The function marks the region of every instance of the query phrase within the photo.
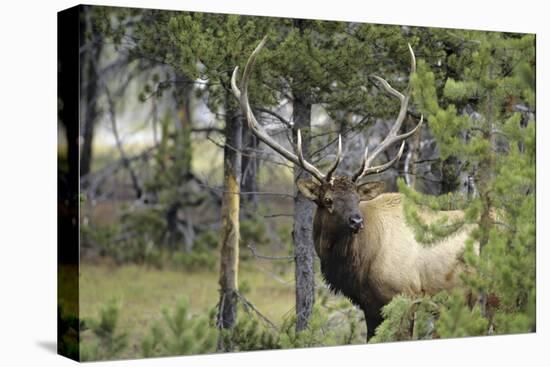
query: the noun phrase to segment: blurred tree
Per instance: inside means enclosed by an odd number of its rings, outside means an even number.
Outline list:
[[[87,6],[83,6],[80,16],[80,24],[79,29],[81,42],[80,51],[80,108],[81,114],[80,119],[81,123],[80,130],[81,145],[80,156],[80,177],[86,176],[90,172],[92,157],[92,146],[95,127],[100,112],[98,107],[99,91],[98,85],[99,79],[99,74],[97,68],[99,64],[104,43],[100,41],[101,33],[92,21],[92,13],[94,8]]]
[[[171,34],[167,24],[174,13],[158,10],[99,7],[94,16],[95,23],[105,38],[113,41],[115,49],[128,64],[127,72],[140,80],[139,100],[144,103],[150,100],[152,107],[153,132],[155,145],[149,150],[154,158],[151,168],[153,173],[144,175],[143,195],[139,195],[141,205],[131,209],[139,215],[138,211],[150,211],[163,219],[160,230],[152,228],[155,234],[153,239],[158,246],[165,246],[172,251],[181,250],[190,252],[193,248],[197,228],[195,221],[188,208],[199,206],[207,198],[194,184],[197,178],[192,174],[192,141],[191,136],[193,128],[192,103],[195,91],[193,80],[175,64],[168,61],[174,48],[170,41]],[[140,180],[130,168],[131,160],[125,153],[123,160],[130,173],[133,183]],[[110,111],[114,110],[114,96],[110,96]],[[118,137],[117,144],[122,155],[122,144]],[[160,139],[158,129],[160,124]]]

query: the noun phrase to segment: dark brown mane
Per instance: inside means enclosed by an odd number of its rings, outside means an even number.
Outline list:
[[[364,302],[364,287],[361,287],[364,279],[360,279],[363,274],[357,250],[354,246],[354,240],[350,237],[342,238],[342,242],[337,246],[330,246],[327,254],[321,259],[321,268],[323,276],[330,289],[336,293],[340,293],[349,298],[356,305],[361,306]]]

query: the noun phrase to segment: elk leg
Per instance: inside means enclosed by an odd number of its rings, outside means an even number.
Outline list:
[[[383,319],[378,311],[372,312],[373,311],[370,312],[364,311],[366,324],[367,328],[367,344],[371,338],[375,335],[375,331],[378,326],[382,323]]]

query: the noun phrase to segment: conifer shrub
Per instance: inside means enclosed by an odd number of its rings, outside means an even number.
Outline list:
[[[141,349],[143,357],[198,354],[215,352],[216,344],[216,331],[209,322],[209,317],[204,315],[194,316],[190,314],[188,302],[185,298],[181,298],[176,304],[173,310],[164,309],[162,313],[163,317],[162,321],[154,322],[150,327],[149,333],[141,340]]]
[[[439,307],[433,314],[434,328],[431,336],[452,337],[532,332],[536,330],[535,306],[536,302],[535,273],[536,239],[535,234],[535,148],[534,59],[534,36],[464,31],[459,35],[470,42],[467,47],[469,51],[452,60],[455,77],[441,81],[426,61],[419,60],[417,72],[413,77],[415,107],[427,118],[429,128],[437,143],[441,161],[451,159],[461,162],[475,184],[473,192],[457,192],[436,197],[423,194],[408,187],[401,181],[397,184],[405,197],[404,206],[406,221],[415,232],[416,240],[426,246],[436,246],[447,237],[466,226],[470,232],[464,252],[458,260],[465,264],[467,271],[462,274],[463,288],[440,300],[438,295],[425,298]],[[379,328],[375,337],[377,341],[408,340],[417,338],[402,325],[410,325],[412,301],[405,297],[397,297],[382,310],[386,320]],[[423,221],[419,214],[421,210],[444,210],[459,209],[464,210],[464,217],[458,220]]]
[[[122,332],[118,330],[118,324],[121,309],[118,300],[112,299],[100,308],[98,319],[92,318],[86,319],[85,323],[89,331],[92,340],[87,342],[81,341],[80,348],[80,357],[82,361],[101,360],[107,360],[116,358],[123,351],[128,347],[128,335],[126,331]]]

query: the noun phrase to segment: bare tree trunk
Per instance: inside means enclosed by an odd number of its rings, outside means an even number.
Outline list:
[[[253,135],[247,126],[243,126],[242,133],[243,152],[242,161],[242,179],[241,186],[243,192],[255,193],[258,192],[258,179],[257,177],[259,169],[259,161],[254,157],[259,146],[257,138]],[[258,194],[247,194],[242,197],[242,204],[245,214],[254,213],[258,207]]]
[[[177,250],[181,239],[183,239],[184,243],[183,250],[190,251],[193,246],[192,232],[186,231],[181,231],[182,227],[178,218],[178,213],[181,208],[185,208],[190,201],[190,197],[193,193],[189,190],[179,189],[185,186],[191,177],[192,148],[191,143],[192,119],[191,103],[193,90],[191,83],[188,83],[189,79],[181,75],[176,75],[176,80],[178,87],[174,94],[175,107],[173,120],[175,124],[174,145],[174,164],[170,182],[174,189],[182,193],[174,196],[174,200],[169,204],[166,213],[166,233],[165,240],[166,244],[172,251]],[[189,217],[187,222],[190,223]]]
[[[82,121],[82,144],[80,154],[80,176],[82,177],[88,174],[91,168],[92,154],[92,145],[95,125],[98,115],[98,109],[97,105],[98,97],[98,71],[95,65],[99,65],[102,49],[103,42],[98,42],[84,53],[81,58],[82,65],[80,69],[81,83],[84,87],[81,93],[84,97],[81,101],[84,105],[80,110],[85,112]],[[91,39],[86,42],[94,42],[98,35],[91,23],[88,16],[82,17],[80,30],[81,44],[84,44],[84,38],[87,31],[91,31]],[[81,7],[86,14],[90,11],[88,7]]]
[[[240,238],[239,225],[239,217],[241,169],[241,157],[240,150],[242,146],[242,122],[235,112],[226,108],[226,121],[225,132],[226,144],[224,150],[224,191],[222,199],[221,222],[221,254],[219,283],[220,287],[220,296],[217,322],[218,328],[229,329],[235,325],[237,315],[239,242]],[[228,350],[229,346],[225,346],[220,338],[218,345],[218,350]]]
[[[180,75],[176,75],[176,81],[178,86],[180,86],[174,96],[176,104],[176,114],[175,118],[176,124],[175,144],[176,144],[175,152],[177,161],[178,171],[177,184],[179,185],[184,183],[189,179],[189,175],[191,171],[192,153],[191,145],[192,117],[191,105],[193,90],[192,84],[187,77]]]
[[[293,234],[295,261],[296,313],[297,319],[296,328],[297,332],[306,329],[308,325],[315,299],[314,258],[314,250],[312,234],[314,204],[300,193],[299,190],[295,189]],[[301,129],[303,138],[302,149],[305,160],[309,159],[309,148],[311,140],[310,136],[311,118],[311,104],[305,102],[297,96],[294,100],[293,111],[294,125],[296,129]],[[294,179],[311,177],[308,173],[304,172],[300,167],[294,167]]]
[[[78,50],[80,46],[79,34],[74,31],[74,27],[79,21],[81,13],[81,6],[68,9],[57,14],[57,36],[58,46],[57,50],[58,62],[57,86],[58,98],[58,127],[63,129],[66,140],[59,139],[58,146],[57,214],[58,212],[57,230],[60,235],[57,238],[57,292],[58,308],[57,331],[57,352],[76,361],[80,360],[80,337],[78,321],[80,320],[79,299],[79,187],[79,163],[78,159],[79,109],[79,63]],[[63,151],[59,148],[66,144],[67,151]]]
[[[116,106],[108,87],[106,83],[103,79],[100,79],[108,102],[108,108],[112,131],[114,136],[116,145],[122,160],[124,166],[129,173],[133,188],[137,199],[141,198],[143,191],[141,186],[137,175],[135,171],[132,167],[131,163],[125,151],[120,135],[118,131],[116,113]]]
[[[111,93],[104,76],[97,74],[96,80],[100,88],[102,88],[107,99],[108,107],[108,114],[111,124],[113,135],[115,139],[116,146],[119,152],[123,165],[129,173],[133,188],[135,192],[136,199],[140,199],[143,193],[143,190],[139,182],[138,176],[132,166],[124,149],[122,141],[118,131],[117,122],[115,101]],[[88,58],[91,67],[97,71],[99,70],[99,61],[94,58]],[[89,25],[91,22],[90,15],[89,13],[84,16]]]
[[[419,159],[420,152],[422,129],[415,134],[411,138],[409,151],[407,154],[405,161],[406,180],[409,187],[419,191],[423,191],[424,190],[419,190],[420,186],[418,179],[418,166],[416,163]],[[413,121],[413,128],[416,124],[416,121]]]

